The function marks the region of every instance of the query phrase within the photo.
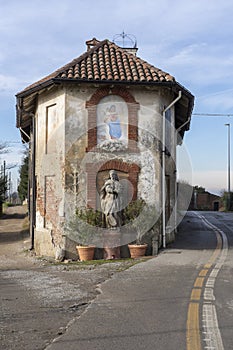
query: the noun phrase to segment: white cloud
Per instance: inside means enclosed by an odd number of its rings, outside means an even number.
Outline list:
[[[229,49],[226,56],[224,53],[226,49],[222,44],[213,46],[209,43],[201,42],[194,42],[190,44],[176,49],[174,53],[169,55],[169,50],[164,48],[165,52],[161,52],[161,56],[160,61],[163,61],[165,65],[172,73],[175,72],[177,81],[182,80],[189,81],[194,87],[201,87],[201,89],[215,85],[218,90],[219,86],[227,84],[229,79],[233,79],[233,50]],[[174,51],[174,47],[173,49],[170,51]]]
[[[9,76],[0,74],[0,94],[6,94],[8,95],[16,92],[23,84],[23,83],[25,84],[26,83],[21,81],[15,76]]]
[[[15,101],[14,95],[28,85],[38,80],[81,54],[85,51],[85,41],[95,36],[99,39],[113,38],[114,34],[124,31],[135,35],[138,42],[140,57],[175,76],[178,81],[196,95],[196,112],[230,112],[233,108],[233,101],[231,88],[233,77],[233,47],[229,44],[232,40],[233,26],[232,16],[233,8],[233,0],[225,0],[220,3],[218,0],[205,1],[167,0],[116,0],[70,0],[62,1],[52,0],[48,1],[42,0],[11,0],[0,3],[0,66],[1,70],[0,81],[0,117],[4,125],[0,132],[0,138],[8,137],[16,134],[14,109]],[[196,127],[192,134],[188,134],[188,139],[192,135],[194,141],[192,145],[196,152],[203,154],[206,150],[198,140],[204,135],[206,139],[210,137],[204,128]],[[195,172],[196,179],[202,185],[207,187],[204,182],[214,182],[212,174],[216,174],[216,181],[220,188],[225,186],[221,182],[221,175],[217,176],[218,172],[211,172],[208,177],[206,172]],[[202,168],[200,158],[195,165],[195,169]],[[10,119],[14,131],[10,130]],[[183,176],[186,170],[184,165],[182,172]],[[222,138],[218,135],[215,140]],[[208,148],[212,148],[211,141]]]
[[[229,114],[233,114],[233,89],[229,89],[231,90],[226,90],[225,92],[217,93],[210,94],[208,97],[208,95],[203,98],[201,98],[202,105],[205,106],[206,109],[213,111],[220,111],[224,108],[226,114],[228,110],[229,112]]]

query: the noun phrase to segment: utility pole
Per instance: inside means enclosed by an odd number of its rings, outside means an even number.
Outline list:
[[[3,174],[4,188],[4,201],[6,198],[7,185],[6,178],[6,162],[4,159],[3,168]]]
[[[228,123],[224,125],[228,127],[228,197],[227,206],[227,210],[230,210],[231,204],[231,192],[230,194],[231,189],[230,178],[231,174],[230,163],[230,123]]]
[[[8,199],[11,204],[12,202],[12,198],[11,194],[12,190],[11,185],[11,172],[9,172],[8,187]]]

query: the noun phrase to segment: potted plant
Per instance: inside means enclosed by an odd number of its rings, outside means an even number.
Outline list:
[[[74,217],[70,220],[66,226],[66,232],[71,235],[77,243],[76,247],[79,257],[80,261],[93,260],[94,256],[95,248],[95,242],[98,237],[98,229],[101,225],[101,213],[91,208],[82,207],[84,208],[77,208]]]
[[[144,227],[145,229],[143,217],[145,220],[145,213],[146,205],[145,201],[141,199],[137,199],[137,200],[130,202],[128,206],[124,209],[124,224],[128,226],[129,230],[134,231],[136,235],[136,239],[132,243],[128,244],[128,246],[130,253],[131,258],[135,259],[141,257],[145,255],[148,244],[143,241],[143,237],[145,232]]]

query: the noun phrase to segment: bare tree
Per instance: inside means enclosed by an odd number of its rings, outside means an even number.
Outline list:
[[[0,155],[3,154],[5,154],[9,152],[8,146],[9,147],[7,143],[5,142],[1,142],[0,140]]]

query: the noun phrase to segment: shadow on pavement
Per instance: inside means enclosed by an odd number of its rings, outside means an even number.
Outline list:
[[[20,230],[22,231],[6,232],[0,233],[0,245],[2,244],[9,243],[13,243],[17,241],[20,241],[26,238],[30,237],[29,231],[27,230]]]
[[[27,215],[27,213],[15,213],[11,214],[3,214],[0,218],[0,226],[1,224],[1,220],[19,219],[24,219]]]

